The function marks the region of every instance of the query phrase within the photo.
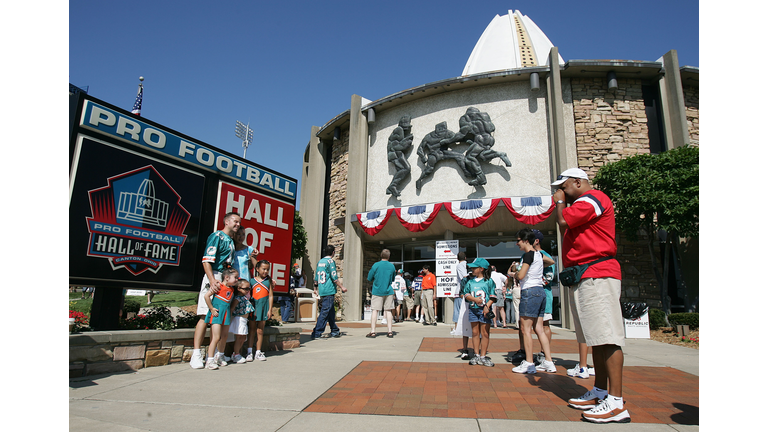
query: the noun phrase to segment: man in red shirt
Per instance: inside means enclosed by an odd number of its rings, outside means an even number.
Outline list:
[[[570,301],[578,341],[592,347],[592,354],[595,367],[595,386],[582,397],[569,399],[569,406],[586,411],[582,415],[585,420],[598,423],[617,422],[623,423],[630,422],[629,412],[623,407],[622,384],[624,334],[620,302],[621,288],[621,270],[619,262],[614,258],[617,250],[615,238],[615,218],[613,205],[609,197],[602,192],[591,187],[587,174],[582,169],[572,168],[563,172],[552,185],[559,187],[553,196],[556,206],[557,222],[563,235],[562,251],[564,267],[587,264],[604,257],[612,258],[593,264],[586,270],[577,284],[569,287]]]
[[[422,282],[422,300],[421,305],[423,310],[426,311],[424,325],[431,325],[436,326],[437,324],[435,317],[435,312],[433,299],[436,285],[436,277],[430,270],[430,266],[426,264],[423,268],[424,275]]]

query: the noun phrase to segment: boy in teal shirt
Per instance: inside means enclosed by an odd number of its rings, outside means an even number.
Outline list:
[[[320,304],[321,308],[316,325],[311,335],[311,341],[322,336],[327,324],[330,326],[332,337],[341,337],[340,330],[335,322],[335,312],[334,301],[337,285],[344,294],[347,290],[338,281],[336,266],[333,257],[335,253],[335,247],[332,245],[327,245],[323,250],[325,256],[319,262],[315,273],[314,284],[314,293],[320,297]]]

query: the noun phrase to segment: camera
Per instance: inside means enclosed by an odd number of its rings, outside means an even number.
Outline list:
[[[491,320],[495,318],[495,315],[493,311],[489,311],[484,315],[486,319]]]

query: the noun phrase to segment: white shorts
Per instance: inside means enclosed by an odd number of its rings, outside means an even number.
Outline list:
[[[205,300],[205,296],[209,289],[209,282],[207,276],[204,275],[202,280],[201,287],[198,299],[197,315],[201,315],[205,316],[210,311]],[[221,281],[222,279],[220,272],[212,272],[216,280]]]
[[[248,335],[248,315],[245,316],[234,316],[231,321],[229,329],[229,333],[236,335]]]

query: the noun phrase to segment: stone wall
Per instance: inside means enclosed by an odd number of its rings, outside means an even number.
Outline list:
[[[89,332],[69,336],[69,374],[70,378],[92,375],[136,370],[147,367],[158,366],[190,361],[193,350],[194,329],[179,329],[175,330],[123,330],[111,332]],[[300,348],[301,327],[265,327],[264,332],[265,340],[261,347],[265,351],[277,351]],[[210,330],[208,330],[201,349],[206,350],[209,340]],[[233,342],[228,342],[225,352],[229,354],[233,351]],[[247,352],[244,346],[243,355]]]
[[[346,216],[346,198],[348,163],[349,141],[349,129],[343,131],[341,138],[338,142],[333,144],[331,160],[329,194],[329,198],[328,235],[327,239],[329,245],[333,245],[336,249],[336,261],[338,277],[343,278],[343,254],[344,236],[343,225],[336,226],[336,220],[343,220]]]
[[[690,137],[691,146],[699,147],[699,91],[698,86],[684,86],[683,89],[685,103],[686,115]]]
[[[602,165],[641,153],[650,153],[647,122],[643,97],[642,96],[642,80],[618,79],[618,89],[609,92],[605,78],[583,78],[571,80],[578,164],[592,179]]]

